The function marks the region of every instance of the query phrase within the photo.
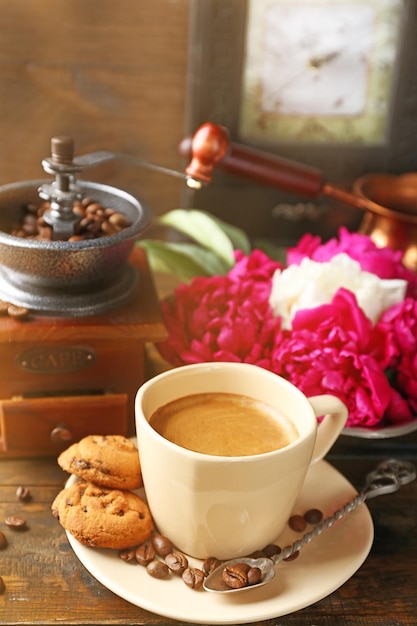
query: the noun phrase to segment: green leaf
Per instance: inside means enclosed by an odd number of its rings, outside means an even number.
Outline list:
[[[174,274],[181,280],[187,281],[196,276],[208,276],[218,274],[225,274],[229,268],[217,255],[194,244],[161,242],[156,240],[142,240],[136,243],[146,251],[151,270],[155,272]]]
[[[204,212],[197,210],[175,209],[166,213],[159,218],[160,223],[178,230],[194,240],[202,246],[213,252],[228,264],[229,270],[234,264],[234,249],[232,241],[215,220],[211,216]]]
[[[261,250],[271,258],[285,265],[286,265],[286,259],[287,251],[285,247],[276,245],[267,240],[262,239],[258,239],[254,241],[254,247]]]
[[[228,237],[232,243],[235,249],[241,250],[247,255],[249,255],[251,251],[251,244],[249,239],[244,230],[237,227],[226,222],[215,216],[211,216],[211,219],[217,223],[217,224],[223,231]]]

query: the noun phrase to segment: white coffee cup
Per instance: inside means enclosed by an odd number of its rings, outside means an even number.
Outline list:
[[[275,541],[288,521],[310,465],[323,458],[338,437],[347,420],[347,408],[340,400],[329,394],[308,398],[290,382],[267,370],[251,364],[217,362],[182,366],[160,374],[144,383],[138,391],[135,403],[137,437],[144,486],[150,509],[159,532],[168,537],[179,550],[191,556],[203,559],[209,556],[224,559],[247,555]],[[148,422],[156,409],[178,398],[192,394],[208,392],[223,392],[249,396],[278,409],[296,426],[299,436],[287,446],[267,453],[237,457],[215,456],[192,451],[179,446],[161,436]],[[325,416],[318,425],[317,416]]]

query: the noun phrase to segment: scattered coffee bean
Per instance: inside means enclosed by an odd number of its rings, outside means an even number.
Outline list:
[[[5,522],[6,526],[15,530],[21,530],[25,528],[26,526],[26,520],[22,518],[15,516],[10,516],[5,519]]]
[[[221,561],[214,557],[207,557],[203,563],[202,568],[202,569],[205,575],[207,576],[212,572],[218,567],[221,565]]]
[[[306,529],[307,525],[307,523],[303,516],[297,514],[290,517],[288,522],[291,529],[297,532],[302,532]]]
[[[138,563],[142,565],[146,565],[155,559],[156,553],[154,548],[148,541],[137,548],[135,552],[135,558]]]
[[[248,570],[247,575],[248,585],[254,585],[259,583],[262,579],[262,573],[259,567],[252,567]]]
[[[157,560],[153,560],[148,563],[146,567],[148,574],[153,577],[159,579],[166,579],[169,575],[169,570],[168,566],[164,562]]]
[[[250,566],[246,563],[235,563],[235,564],[227,566],[223,569],[222,576],[223,581],[225,582],[227,586],[235,589],[239,589],[244,587],[248,585],[248,573]]]
[[[152,544],[157,554],[163,558],[165,558],[169,553],[173,552],[173,545],[171,541],[166,537],[160,534],[157,534],[152,537]]]
[[[288,562],[295,560],[299,555],[299,551],[295,551],[294,553],[289,556],[285,559],[284,560]]]
[[[310,524],[315,525],[321,522],[323,518],[323,512],[318,509],[309,509],[304,515],[304,519]]]
[[[1,530],[0,532],[0,550],[4,549],[7,547],[8,543],[7,539],[5,535]]]
[[[27,487],[21,486],[19,486],[16,491],[16,496],[18,500],[25,502],[29,501],[31,499],[31,495],[30,491]]]
[[[182,575],[182,579],[187,586],[193,589],[199,589],[202,587],[205,576],[203,571],[197,568],[191,567],[185,569]]]
[[[273,556],[281,553],[282,551],[281,547],[275,544],[270,544],[265,547],[263,551],[267,557],[271,558]]]
[[[0,300],[0,315],[7,315],[17,320],[24,320],[29,314],[29,309],[15,305],[5,301]]]
[[[181,575],[188,567],[188,561],[186,557],[181,553],[174,552],[169,554],[165,558],[165,562],[168,566],[170,570],[176,574]]]
[[[26,318],[27,317],[29,313],[29,309],[25,307],[9,304],[7,311],[8,315],[13,318],[18,320],[22,320]]]
[[[136,563],[135,554],[135,550],[131,549],[127,549],[125,550],[121,550],[119,553],[119,557],[124,561],[128,563]]]
[[[127,562],[137,562],[145,566],[149,575],[158,579],[167,579],[171,572],[180,576],[186,585],[190,588],[198,590],[203,586],[204,578],[221,565],[221,561],[214,557],[207,557],[202,564],[202,569],[190,567],[186,556],[180,552],[176,552],[170,539],[161,534],[155,534],[150,541],[143,544],[134,549],[120,551],[118,556]],[[244,562],[238,562],[233,565],[224,567],[222,574],[223,584],[232,589],[238,589],[257,584],[262,581],[262,572],[260,568],[251,566]],[[321,521],[323,514],[317,509],[311,509],[302,516],[297,514],[292,515],[288,521],[292,530],[299,532],[304,531],[308,523],[312,524]],[[270,558],[282,552],[282,548],[276,544],[268,544],[264,549],[252,553],[249,557],[256,558],[266,557]],[[299,551],[296,551],[284,560],[289,562],[299,557]],[[8,518],[10,525],[10,520],[14,520],[14,527],[18,527],[17,520],[24,523],[19,517]],[[165,560],[158,560],[157,555]],[[0,550],[1,548],[1,532],[0,534]]]
[[[6,588],[3,578],[0,575],[0,595],[4,593]]]

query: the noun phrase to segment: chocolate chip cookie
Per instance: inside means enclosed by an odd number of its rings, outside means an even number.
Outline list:
[[[90,435],[73,444],[59,455],[58,463],[63,470],[95,484],[113,489],[122,489],[126,490],[140,488],[143,484],[141,474],[139,457],[137,448],[130,439],[119,435],[110,435],[106,436],[96,435]]]
[[[139,545],[148,540],[154,528],[152,517],[147,505],[137,494],[127,491],[109,489],[81,480],[59,492],[52,504],[52,513],[64,528],[79,541],[87,546],[122,550]]]

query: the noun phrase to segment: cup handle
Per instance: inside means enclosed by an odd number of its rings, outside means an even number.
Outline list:
[[[323,395],[313,396],[308,398],[316,417],[324,416],[322,421],[318,424],[316,440],[311,462],[313,464],[324,458],[327,453],[333,445],[340,434],[346,423],[348,415],[348,410],[345,404],[340,400],[334,396],[327,394]]]

